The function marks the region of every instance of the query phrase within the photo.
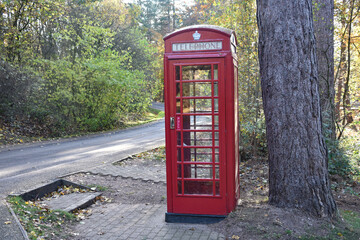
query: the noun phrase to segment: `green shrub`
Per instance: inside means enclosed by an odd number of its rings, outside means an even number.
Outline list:
[[[328,166],[330,175],[339,175],[345,179],[352,180],[356,180],[360,175],[359,167],[360,165],[360,156],[359,152],[360,146],[360,140],[353,137],[344,137],[340,140],[335,140],[325,139],[328,147],[329,159],[329,164]]]
[[[58,131],[52,133],[59,136],[61,132],[92,131],[106,130],[120,125],[129,118],[138,118],[145,113],[150,103],[150,94],[146,87],[146,83],[145,74],[139,70],[128,70],[123,63],[126,59],[115,52],[108,50],[102,53],[98,58],[93,58],[74,65],[68,61],[62,60],[53,61],[45,60],[39,60],[36,65],[42,78],[36,92],[32,97],[33,107],[31,110],[31,116],[35,117],[41,123],[51,127],[55,127]]]

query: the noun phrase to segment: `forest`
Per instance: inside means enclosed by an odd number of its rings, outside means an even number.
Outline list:
[[[243,160],[266,157],[267,152],[266,133],[259,72],[258,47],[258,36],[255,0],[196,0],[190,4],[176,0],[136,0],[132,1],[110,0],[0,0],[0,144],[30,142],[36,137],[46,138],[61,137],[82,133],[94,132],[121,128],[129,121],[140,119],[146,114],[152,101],[163,101],[163,36],[181,27],[197,24],[209,24],[222,26],[236,31],[238,42],[239,76],[239,104],[241,135],[241,154]],[[330,174],[352,181],[360,180],[360,114],[360,67],[360,0],[335,0],[333,16],[330,17],[333,36],[332,47],[334,52],[333,59],[328,59],[328,76],[333,76],[333,85],[327,85],[330,95],[325,97],[331,105],[326,109],[322,108],[323,124],[328,150]],[[322,8],[321,1],[313,1],[314,25],[325,18],[316,14],[317,10]],[[318,42],[328,36],[318,36]]]

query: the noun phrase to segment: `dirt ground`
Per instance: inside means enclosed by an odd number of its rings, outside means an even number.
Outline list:
[[[300,239],[360,239],[360,229],[354,229],[340,217],[338,221],[331,222],[326,220],[315,218],[295,209],[285,209],[273,207],[267,204],[268,198],[268,166],[266,160],[250,161],[241,164],[241,180],[242,186],[240,203],[236,210],[229,214],[227,218],[219,223],[210,225],[214,230],[222,233],[230,239]],[[166,185],[162,183],[155,183],[148,181],[125,179],[120,177],[102,176],[87,174],[78,174],[67,177],[68,180],[85,185],[98,186],[98,190],[103,190],[103,195],[112,202],[130,203],[166,204]],[[351,210],[355,214],[360,214],[360,196],[352,194],[344,188],[339,187],[333,192],[341,213]],[[138,159],[131,159],[121,164],[144,164],[148,166],[152,164],[159,164],[159,160],[145,160],[140,155]],[[360,193],[360,186],[356,185],[352,187],[353,194],[355,192]]]
[[[162,183],[155,183],[150,181],[134,180],[130,178],[126,178],[107,176],[101,176],[97,175],[87,174],[80,173],[80,174],[73,175],[66,178],[67,180],[84,185],[98,187],[97,191],[103,190],[103,196],[109,199],[113,202],[125,203],[130,204],[146,203],[151,204],[166,204],[166,184]]]
[[[278,208],[267,204],[268,198],[268,165],[266,160],[251,160],[242,164],[241,171],[241,179],[242,185],[240,203],[236,210],[230,214],[228,218],[217,224],[213,225],[214,228],[233,239],[332,239],[360,239],[360,229],[354,230],[340,216],[338,221],[330,221],[316,218],[296,209],[288,209]],[[342,188],[338,188],[333,194],[341,214],[344,211],[350,210],[360,214],[360,197],[349,193]],[[355,192],[360,193],[359,185],[352,188]],[[346,236],[342,235],[344,231],[349,234]]]

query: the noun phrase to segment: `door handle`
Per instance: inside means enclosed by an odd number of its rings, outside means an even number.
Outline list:
[[[170,129],[175,129],[175,121],[174,117],[170,117]]]

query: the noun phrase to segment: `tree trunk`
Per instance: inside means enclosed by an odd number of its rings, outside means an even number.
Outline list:
[[[342,98],[342,90],[345,78],[347,66],[346,63],[346,46],[345,39],[341,39],[340,50],[340,58],[339,71],[338,69],[339,74],[338,78],[337,87],[336,107],[336,116],[337,120],[341,119],[340,106],[341,106]],[[345,23],[341,25],[345,26]]]
[[[335,216],[337,207],[332,195],[329,180],[327,166],[327,151],[322,132],[320,106],[315,38],[313,28],[312,1],[308,0],[287,1],[283,0],[257,0],[257,12],[259,32],[259,58],[263,100],[266,123],[269,158],[269,203],[281,207],[298,208],[317,216],[326,217]]]
[[[318,63],[318,76],[319,82],[320,102],[323,125],[323,131],[325,136],[334,140],[336,139],[335,125],[334,100],[335,96],[334,79],[334,7],[334,0],[313,0],[314,12],[314,31],[316,39],[316,51]]]

